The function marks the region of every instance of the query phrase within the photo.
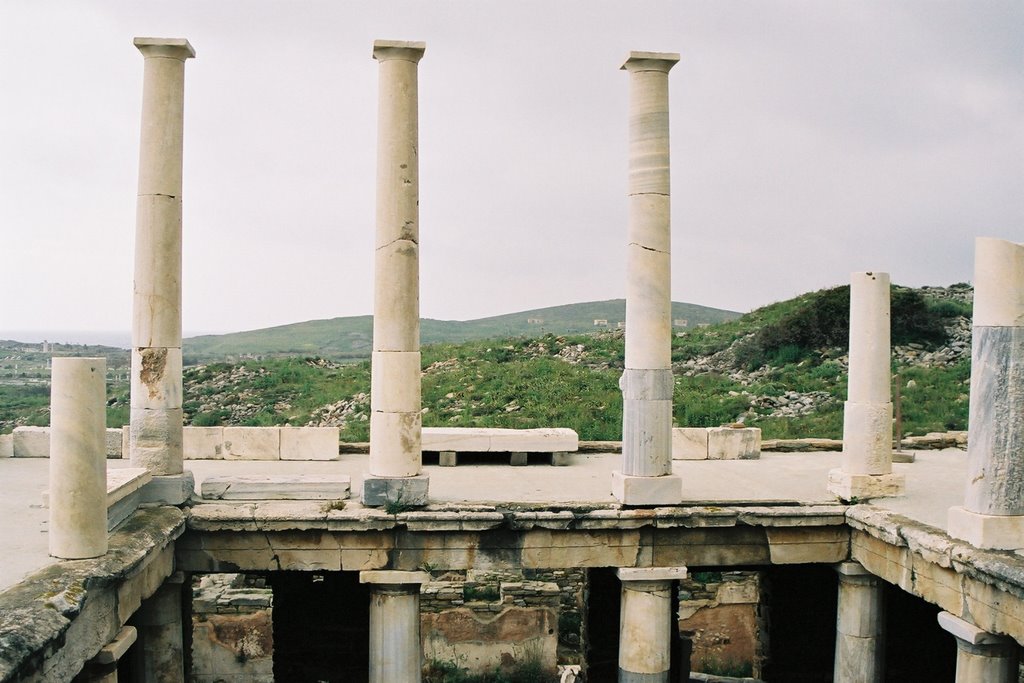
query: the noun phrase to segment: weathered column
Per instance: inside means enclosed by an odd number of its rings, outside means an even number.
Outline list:
[[[373,56],[379,63],[378,149],[373,346],[371,369],[371,404],[369,474],[364,477],[362,496],[364,504],[374,506],[397,502],[415,506],[427,503],[428,478],[422,471],[419,299],[418,120],[417,66],[425,51],[424,42],[375,41]]]
[[[167,579],[151,597],[143,601],[139,609],[132,617],[132,621],[138,632],[140,647],[134,660],[141,675],[139,679],[142,683],[181,683],[184,679],[182,601],[183,575],[179,571]]]
[[[828,490],[845,501],[903,494],[904,476],[892,473],[892,408],[890,384],[891,364],[890,279],[887,273],[858,272],[851,274],[850,298],[848,399],[844,406],[843,450],[840,469],[830,471]]]
[[[49,555],[65,559],[82,559],[104,555],[108,550],[105,429],[106,389],[105,385],[106,361],[102,358],[60,358],[53,358],[51,389],[51,418],[49,472]]]
[[[135,247],[131,377],[130,459],[134,467],[146,467],[156,476],[183,474],[182,438],[181,268],[182,165],[184,62],[196,54],[185,39],[136,38],[133,43],[145,57]]]
[[[360,582],[371,584],[371,600],[369,616],[369,683],[420,683],[422,667],[419,602],[420,586],[431,579],[428,573],[415,571],[372,570],[360,572]]]
[[[618,683],[667,683],[670,669],[672,629],[675,623],[672,613],[672,590],[674,581],[686,578],[686,567],[667,568],[621,568],[616,572],[622,584],[620,622],[620,636],[618,666]]]
[[[1018,679],[1018,660],[1019,646],[1012,638],[992,634],[984,631],[970,623],[947,612],[940,612],[937,620],[943,629],[955,636],[957,643],[957,661],[955,683],[1016,683]]]
[[[672,473],[671,443],[673,382],[671,367],[671,283],[670,262],[671,240],[670,207],[668,72],[680,59],[677,53],[631,52],[622,69],[630,72],[629,210],[626,303],[625,368],[619,384],[623,392],[623,419],[622,470],[613,472],[612,492],[620,502],[632,505],[676,504],[682,500],[682,480]]]
[[[833,681],[837,683],[874,683],[884,680],[884,606],[881,580],[868,572],[858,562],[843,562],[836,567],[839,574],[837,626]]]
[[[991,238],[977,238],[975,244],[975,283],[968,446],[968,473],[964,506],[951,508],[949,514],[949,534],[967,541],[979,548],[1006,549],[1024,548],[1024,244]]]

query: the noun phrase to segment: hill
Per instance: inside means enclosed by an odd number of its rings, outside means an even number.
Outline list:
[[[186,363],[232,358],[264,356],[310,355],[337,360],[357,360],[369,358],[372,346],[372,316],[367,315],[310,321],[262,329],[219,335],[207,335],[188,338],[183,341]],[[452,343],[491,338],[538,337],[547,334],[563,335],[587,333],[612,328],[625,319],[625,300],[615,300],[581,303],[536,309],[467,321],[421,320],[421,344]],[[691,304],[674,302],[672,306],[673,320],[686,321],[686,329],[736,319],[740,313]],[[607,321],[601,325],[595,325],[595,321]]]

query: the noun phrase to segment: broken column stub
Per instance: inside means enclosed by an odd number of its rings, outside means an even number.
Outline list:
[[[136,38],[134,44],[145,57],[136,224],[133,298],[130,456],[133,466],[148,468],[155,476],[182,474],[182,410],[181,341],[182,165],[184,88],[184,61],[196,55],[188,40],[165,38]]]
[[[648,568],[619,568],[616,573],[622,584],[618,669],[620,682],[639,683],[667,682],[670,668],[671,636],[673,627],[672,604],[673,581],[686,578],[687,572],[686,567]]]
[[[105,385],[106,361],[102,358],[56,358],[52,358],[51,414],[49,477],[50,506],[48,539],[50,555],[65,559],[82,559],[103,556],[108,550],[106,463],[105,445],[106,397]]]
[[[850,302],[848,399],[844,405],[843,451],[840,468],[829,473],[828,491],[845,500],[866,499],[903,494],[905,477],[892,472],[892,408],[890,384],[891,363],[890,280],[888,273],[870,272],[851,273]]]
[[[421,585],[431,580],[427,572],[413,571],[373,570],[360,572],[360,583],[371,584],[369,623],[369,683],[420,683],[422,666],[420,630],[419,595]]]
[[[993,634],[984,631],[972,624],[948,612],[939,612],[938,617],[939,627],[955,636],[957,645],[957,661],[955,679],[956,683],[1016,683],[1018,679],[1019,646],[1012,638]]]
[[[671,251],[668,84],[668,71],[680,60],[677,53],[631,52],[621,69],[630,73],[628,228],[626,306],[625,369],[619,385],[623,392],[623,455],[621,471],[612,472],[612,494],[626,505],[654,505],[677,504],[682,500],[682,480],[672,473],[672,401],[674,384],[671,369]]]
[[[423,42],[375,41],[373,55],[379,64],[378,141],[375,261],[375,292],[371,370],[371,403],[369,473],[363,479],[362,503],[373,507],[396,502],[417,506],[427,503],[428,479],[422,472],[422,427],[420,386],[418,152],[418,63],[426,50]]]
[[[1000,549],[1024,549],[1024,244],[991,238],[977,238],[975,244],[975,285],[968,446],[968,470],[964,506],[949,509],[949,535],[968,541],[979,548]]]

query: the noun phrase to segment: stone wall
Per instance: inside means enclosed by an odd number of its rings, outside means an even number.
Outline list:
[[[254,575],[236,574],[208,574],[194,580],[192,609],[192,669],[190,679],[191,683],[229,683],[234,682],[273,683],[273,653],[272,590],[265,587],[264,580]]]
[[[695,672],[760,678],[767,648],[767,625],[762,607],[761,573],[754,571],[731,572],[697,572],[679,584],[679,627],[681,634],[692,641],[691,668]]]

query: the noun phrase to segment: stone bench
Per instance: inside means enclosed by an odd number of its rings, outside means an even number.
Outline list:
[[[107,525],[108,531],[112,531],[135,511],[143,501],[142,496],[142,488],[152,480],[152,474],[145,468],[112,468],[107,470],[106,480],[107,492],[106,504],[107,508]],[[42,492],[42,506],[48,509],[50,496],[48,488]]]
[[[422,431],[422,451],[439,453],[439,465],[448,467],[457,465],[458,453],[510,453],[510,465],[522,466],[527,464],[529,453],[550,453],[552,457],[551,464],[558,466],[569,465],[569,454],[578,450],[579,442],[577,433],[573,430],[565,428],[512,429],[498,428],[424,427]]]
[[[672,429],[672,456],[674,460],[719,460],[742,459],[759,459],[761,448],[761,430],[757,428],[740,428],[726,427],[700,428],[685,427]]]

